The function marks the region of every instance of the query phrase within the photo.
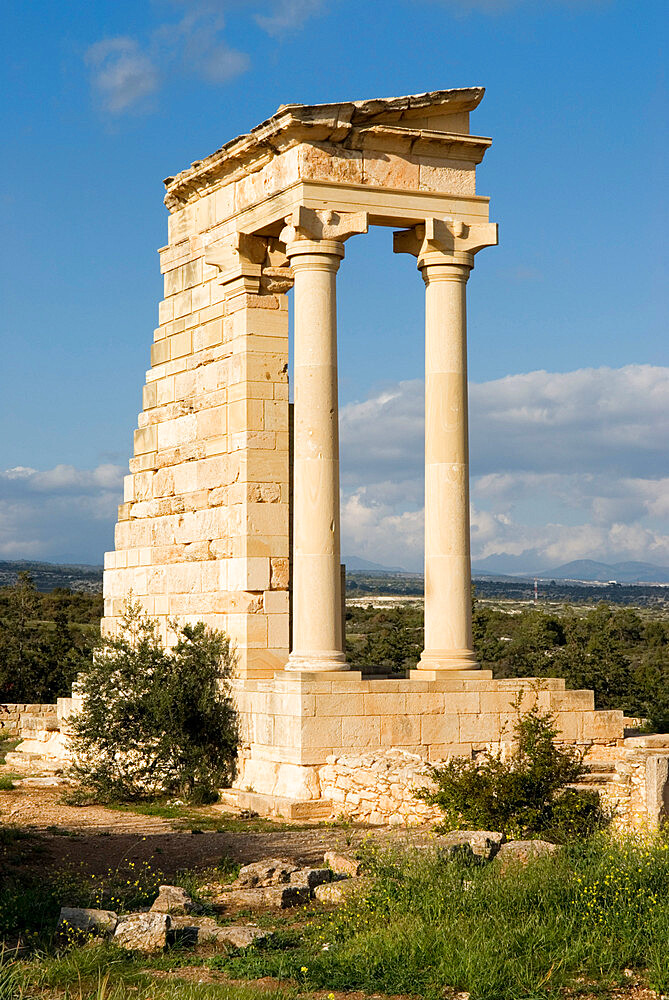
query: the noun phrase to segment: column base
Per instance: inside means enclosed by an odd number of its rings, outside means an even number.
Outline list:
[[[417,670],[438,671],[450,672],[455,671],[474,671],[481,670],[473,651],[468,649],[456,649],[454,650],[424,650],[417,665]]]
[[[287,671],[305,672],[312,673],[330,671],[346,671],[350,670],[344,652],[334,650],[323,652],[303,652],[297,651],[291,652],[284,668]]]

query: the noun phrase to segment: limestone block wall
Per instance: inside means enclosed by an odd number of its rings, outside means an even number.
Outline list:
[[[20,735],[23,731],[46,729],[51,725],[55,726],[57,722],[57,715],[56,704],[4,703],[0,705],[0,735]]]
[[[171,243],[161,251],[161,266],[165,276],[165,299],[161,303],[137,430],[115,536],[115,551],[105,554],[105,631],[116,627],[129,591],[160,624],[163,640],[170,641],[169,620],[177,617],[181,623],[202,620],[229,633],[237,648],[241,671],[269,672],[282,666],[288,654],[288,317],[286,296],[266,293],[226,299],[217,268],[204,262],[207,228],[213,220],[209,210],[177,213],[177,223],[170,226]]]
[[[669,821],[669,734],[625,738],[616,750],[613,761],[617,778],[602,789],[603,800],[613,818],[614,825],[620,829],[645,831],[655,829]]]
[[[332,816],[343,815],[360,822],[376,825],[417,825],[441,820],[440,810],[416,799],[416,790],[434,786],[424,756],[397,748],[367,753],[331,755],[318,772],[321,795],[332,803]],[[606,757],[615,771],[617,778],[590,786],[599,791],[605,809],[611,817],[615,830],[652,832],[669,820],[669,735],[657,735],[593,744],[585,760],[596,762]],[[500,750],[499,744],[492,743],[485,749]]]
[[[380,751],[394,746],[432,762],[455,754],[470,755],[493,744],[512,739],[518,697],[521,711],[535,702],[554,713],[563,741],[578,745],[607,747],[623,736],[622,712],[595,710],[593,692],[565,690],[564,679],[541,680],[541,690],[535,691],[527,679],[494,680],[482,670],[467,678],[436,680],[363,680],[358,672],[340,674],[288,676],[240,682],[235,691],[240,717],[243,741],[236,787],[291,798],[318,799],[321,795],[317,770],[332,756]]]

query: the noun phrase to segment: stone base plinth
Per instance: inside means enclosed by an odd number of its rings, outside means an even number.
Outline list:
[[[237,788],[219,790],[219,803],[213,808],[220,808],[224,813],[228,808],[248,810],[263,816],[297,821],[312,820],[323,820],[331,818],[334,813],[334,806],[330,800],[323,798],[301,801],[280,796],[247,791]]]
[[[306,673],[280,671],[268,679],[238,679],[234,689],[241,723],[242,743],[235,789],[297,801],[318,801],[322,796],[319,772],[330,756],[400,748],[431,762],[458,755],[469,756],[494,744],[512,740],[518,705],[523,711],[535,704],[554,713],[562,741],[579,746],[612,744],[623,738],[623,712],[594,710],[594,692],[565,690],[565,681],[558,678],[493,680],[488,671],[458,673],[413,671],[408,679],[365,679],[357,671]]]

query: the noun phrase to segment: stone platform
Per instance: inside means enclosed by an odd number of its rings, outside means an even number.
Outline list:
[[[307,673],[283,670],[266,679],[239,679],[233,688],[241,723],[242,744],[235,787],[239,792],[307,803],[321,800],[319,769],[334,755],[398,748],[419,755],[429,763],[455,756],[467,756],[512,739],[517,710],[525,711],[534,704],[554,714],[563,742],[579,746],[613,747],[624,737],[622,711],[595,711],[593,691],[566,690],[562,678],[493,680],[489,670],[454,674],[413,671],[407,679],[365,679],[359,671]]]

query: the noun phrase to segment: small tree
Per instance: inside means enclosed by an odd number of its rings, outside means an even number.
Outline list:
[[[229,783],[234,773],[238,736],[236,714],[231,700],[229,682],[235,660],[228,638],[201,623],[174,628],[178,639],[172,649],[165,649],[159,639],[156,622],[143,613],[139,602],[127,601],[119,635],[102,639],[91,666],[81,677],[78,687],[84,698],[83,711],[73,719],[71,742],[74,761],[70,771],[84,789],[101,801],[143,799],[167,793],[210,801],[217,788]]]
[[[508,758],[499,753],[487,752],[475,759],[454,758],[430,770],[437,787],[433,790],[422,790],[418,795],[443,810],[445,821],[441,829],[473,827],[500,831],[508,835],[530,837],[541,834],[559,840],[588,835],[601,825],[602,819],[598,793],[570,788],[588,771],[577,749],[558,747],[555,742],[558,733],[553,716],[548,712],[541,712],[536,704],[528,712],[517,717],[514,727],[515,742]]]

